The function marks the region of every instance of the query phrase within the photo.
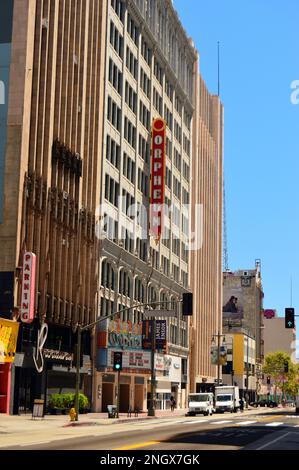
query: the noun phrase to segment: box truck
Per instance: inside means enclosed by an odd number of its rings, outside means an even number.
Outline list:
[[[216,412],[223,412],[227,411],[234,412],[238,411],[240,407],[239,396],[239,390],[238,386],[220,386],[215,388],[215,406]]]
[[[213,393],[190,393],[188,399],[189,409],[187,415],[192,416],[193,414],[193,416],[197,414],[202,414],[205,416],[211,415],[214,411],[214,398]]]

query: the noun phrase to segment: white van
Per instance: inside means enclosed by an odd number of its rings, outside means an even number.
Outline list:
[[[193,416],[197,414],[202,414],[205,416],[212,415],[214,411],[214,398],[213,393],[190,393],[188,398],[189,408],[187,415],[192,416],[193,414]]]

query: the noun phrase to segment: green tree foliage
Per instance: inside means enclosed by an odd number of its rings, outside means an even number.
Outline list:
[[[290,355],[282,351],[278,351],[273,353],[268,353],[265,358],[265,362],[263,368],[263,373],[271,376],[275,386],[281,390],[284,394],[290,395],[294,397],[298,392],[299,388],[298,380],[299,378],[299,371],[298,366],[291,361]],[[285,366],[286,362],[288,365],[288,372],[285,371]]]

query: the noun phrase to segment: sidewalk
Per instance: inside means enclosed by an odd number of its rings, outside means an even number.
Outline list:
[[[30,414],[20,416],[0,414],[0,435],[35,431],[49,430],[53,430],[61,428],[66,428],[82,426],[87,426],[108,425],[145,420],[184,416],[187,410],[183,409],[177,409],[172,412],[169,410],[156,410],[156,414],[154,417],[150,416],[147,416],[147,412],[142,412],[135,416],[133,412],[130,418],[127,413],[120,413],[118,418],[108,418],[108,413],[91,413],[79,415],[79,422],[71,422],[68,415],[61,415],[55,416],[47,415],[43,418],[32,419]]]

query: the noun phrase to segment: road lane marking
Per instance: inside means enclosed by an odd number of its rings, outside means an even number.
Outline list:
[[[148,447],[154,445],[160,444],[162,442],[160,441],[149,441],[148,442],[138,443],[140,444],[135,444],[128,446],[124,446],[119,448],[115,448],[111,450],[132,450],[144,447]]]
[[[257,448],[256,450],[261,450],[275,443],[284,438],[288,435],[292,433],[288,432],[286,433],[272,441],[267,443],[262,446]]]
[[[239,426],[243,426],[250,425],[258,422],[256,421],[246,421],[242,422],[236,424]]]
[[[52,441],[46,440],[48,441],[42,441],[32,442],[28,443],[18,444],[20,447],[33,446],[37,445],[46,444],[50,443]]]
[[[283,422],[271,422],[273,423],[269,423],[265,424],[265,426],[272,427],[277,427],[284,424]]]
[[[231,420],[224,420],[222,421],[212,421],[208,423],[213,424],[217,425],[220,424],[226,424],[234,422]]]

